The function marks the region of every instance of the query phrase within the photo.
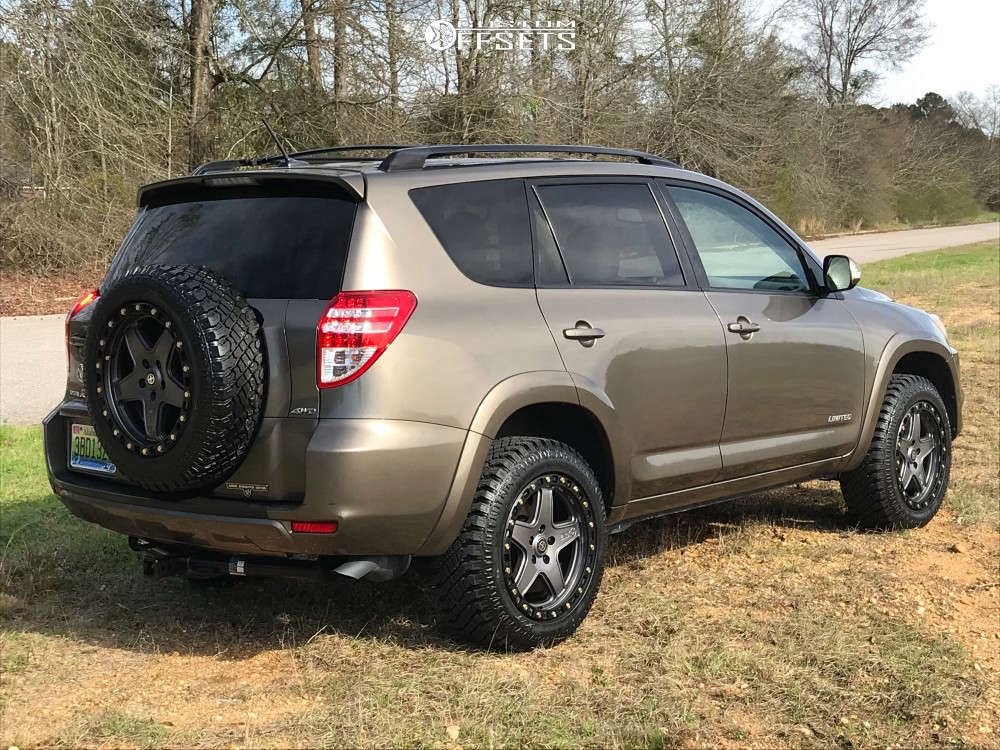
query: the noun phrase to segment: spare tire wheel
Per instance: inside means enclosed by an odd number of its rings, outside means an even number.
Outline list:
[[[123,475],[145,489],[163,492],[206,490],[218,485],[234,472],[247,453],[259,425],[264,401],[264,357],[258,318],[246,301],[224,280],[206,268],[190,266],[146,266],[134,269],[103,288],[92,317],[85,346],[87,404],[99,440]]]

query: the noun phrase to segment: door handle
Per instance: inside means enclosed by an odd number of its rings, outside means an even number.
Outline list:
[[[605,336],[605,332],[601,329],[592,327],[585,321],[576,321],[575,327],[564,329],[563,334],[565,338],[579,341],[581,345],[588,347],[593,346],[595,340]]]
[[[736,322],[729,323],[727,327],[729,331],[740,335],[743,339],[747,340],[751,338],[752,334],[760,330],[760,325],[752,322],[744,316],[739,316]]]

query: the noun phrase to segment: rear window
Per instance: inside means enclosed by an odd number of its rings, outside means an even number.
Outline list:
[[[411,198],[452,260],[466,276],[480,283],[505,286],[531,286],[533,282],[531,243],[526,197],[522,180],[495,180],[418,188],[410,191]]]
[[[340,291],[356,206],[353,201],[313,190],[302,190],[295,194],[276,194],[272,191],[201,190],[191,194],[191,201],[150,205],[142,210],[107,272],[109,281],[135,267],[149,264],[206,266],[220,275],[248,298],[330,299]]]

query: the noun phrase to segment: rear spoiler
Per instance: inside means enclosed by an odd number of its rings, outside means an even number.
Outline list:
[[[323,183],[336,187],[349,199],[358,202],[365,200],[367,186],[364,174],[360,172],[339,175],[313,171],[301,172],[285,170],[277,170],[218,172],[188,176],[155,182],[140,187],[137,193],[137,204],[140,208],[155,203],[180,202],[190,198],[190,194],[252,186],[274,186],[283,183],[316,189],[321,188]]]

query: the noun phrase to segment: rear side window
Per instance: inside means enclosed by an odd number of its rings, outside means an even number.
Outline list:
[[[497,180],[443,185],[410,190],[410,197],[452,260],[466,276],[478,283],[507,286],[531,286],[533,282],[530,232],[526,198],[522,180]]]
[[[535,188],[554,232],[573,285],[658,286],[684,286],[684,280],[677,257],[663,219],[649,186],[643,183],[621,183],[540,185]]]
[[[339,293],[357,204],[328,194],[277,195],[260,192],[219,191],[220,199],[209,189],[191,194],[196,200],[150,206],[142,210],[109,269],[108,280],[118,277],[135,267],[149,264],[206,266],[218,274],[249,298],[329,299]]]

